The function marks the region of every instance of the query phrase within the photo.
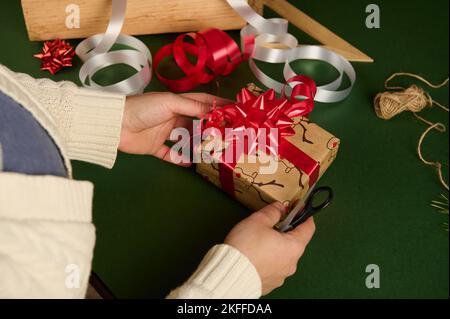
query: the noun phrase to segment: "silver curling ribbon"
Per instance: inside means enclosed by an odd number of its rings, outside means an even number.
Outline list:
[[[152,57],[150,51],[146,45],[135,37],[120,34],[125,18],[127,0],[112,0],[112,12],[109,24],[105,33],[92,36],[80,42],[76,49],[76,53],[80,58],[84,62],[79,72],[79,78],[83,86],[87,88],[100,90],[128,95],[132,95],[141,94],[149,83],[152,76]],[[111,85],[103,86],[96,83],[92,80],[92,76],[100,70],[115,64],[125,64],[135,69],[138,72],[126,79]],[[110,51],[114,44],[120,44],[133,49],[125,49]],[[85,83],[88,79],[89,83]]]
[[[250,54],[249,61],[249,65],[256,78],[267,87],[272,88],[279,93],[283,90],[285,84],[278,81],[265,74],[256,64],[254,60],[270,63],[285,63],[283,74],[286,81],[296,75],[290,64],[297,60],[316,60],[324,62],[335,68],[338,72],[338,77],[331,82],[317,87],[317,93],[314,101],[326,103],[332,103],[341,101],[349,95],[353,87],[356,80],[356,74],[354,69],[350,62],[343,57],[323,47],[314,45],[299,45],[298,40],[292,35],[288,33],[288,20],[278,18],[272,19],[265,19],[252,9],[246,0],[227,0],[228,4],[249,24],[241,30],[241,44],[243,51]],[[346,88],[341,89],[344,79],[344,73],[348,78],[350,83]],[[286,87],[286,93],[290,95],[292,87],[299,83],[293,82]],[[272,48],[266,45],[270,43],[279,43],[283,48]],[[249,42],[254,46],[249,49]],[[251,42],[247,39],[255,39]]]

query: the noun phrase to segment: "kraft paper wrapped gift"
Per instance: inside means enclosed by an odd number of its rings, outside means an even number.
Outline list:
[[[231,144],[224,141],[222,137],[217,142],[217,137],[206,139],[196,149],[197,154],[208,155],[215,160],[211,162],[203,161],[196,165],[196,171],[207,180],[228,193],[241,203],[253,210],[257,210],[275,201],[280,201],[287,207],[291,208],[296,202],[306,194],[310,187],[314,185],[327,170],[335,159],[339,148],[340,140],[319,126],[313,123],[305,116],[290,117],[290,133],[283,137],[284,142],[280,143],[279,150],[288,145],[288,152],[284,151],[274,154],[259,150],[252,155],[242,153],[232,166],[224,165],[224,151]],[[273,91],[269,91],[258,97],[248,90],[244,89],[238,96],[237,106],[251,111],[255,107],[261,109],[261,103],[269,109],[283,102],[283,99],[275,99]],[[262,173],[262,167],[268,167],[269,155],[275,164],[276,170],[270,174]],[[220,143],[219,152],[211,153],[216,142]],[[292,114],[302,113],[293,111]],[[291,101],[293,105],[297,101]],[[309,113],[310,109],[303,113]]]

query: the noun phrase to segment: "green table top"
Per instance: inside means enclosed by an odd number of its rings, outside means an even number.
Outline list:
[[[304,0],[296,2],[300,8],[375,59],[373,64],[354,64],[359,78],[350,97],[343,102],[333,105],[317,104],[311,119],[340,138],[342,142],[338,158],[318,184],[333,186],[336,199],[324,214],[316,216],[317,232],[301,261],[297,273],[286,281],[284,286],[270,294],[270,298],[448,298],[449,281],[448,234],[440,227],[447,219],[430,207],[430,202],[444,192],[432,168],[425,167],[419,160],[416,151],[418,139],[426,127],[406,113],[388,122],[378,119],[373,110],[372,101],[375,94],[383,89],[383,82],[392,72],[403,71],[418,73],[437,83],[448,76],[448,8],[448,0],[424,1],[377,1],[381,9],[381,29],[365,28],[365,1]],[[208,248],[221,241],[234,224],[249,214],[248,210],[196,175],[194,169],[179,168],[150,157],[119,154],[114,169],[110,170],[84,163],[74,162],[75,178],[95,182],[94,222],[98,230],[93,269],[116,297],[163,297],[191,274]],[[39,62],[31,55],[40,51],[41,43],[32,43],[28,40],[19,1],[1,1],[0,6],[0,62],[14,70],[28,73],[36,77],[49,77],[55,80],[72,80],[78,83],[77,74],[79,64],[54,76],[39,70]],[[240,88],[255,80],[247,65],[243,63],[231,76],[219,79],[222,95],[232,98]],[[448,163],[448,134],[432,133],[423,147],[429,157]],[[381,288],[369,289],[365,286],[366,268],[368,264],[378,264],[381,272]],[[154,53],[164,44],[173,41],[176,35],[139,36]],[[422,112],[426,118],[448,124],[448,114],[436,108]],[[444,104],[448,104],[448,88],[432,91],[433,97]],[[292,31],[304,44],[315,42],[292,26]],[[147,91],[166,90],[157,79],[153,79]],[[215,84],[200,87],[196,90],[216,93]],[[280,71],[282,66],[270,66],[269,71]],[[265,16],[275,16],[268,9]],[[239,32],[231,32],[236,39]]]

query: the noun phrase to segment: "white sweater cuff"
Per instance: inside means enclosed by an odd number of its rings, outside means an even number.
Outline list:
[[[72,159],[90,162],[111,168],[114,164],[120,139],[123,112],[125,104],[126,97],[122,95],[83,89],[78,89],[73,97],[74,107],[72,126],[69,131],[67,144],[68,150],[68,156]]]
[[[95,241],[95,229],[91,222],[92,216],[91,212],[93,188],[92,184],[88,182],[79,182],[60,177],[48,176],[34,176],[0,172],[0,298],[84,298],[87,287],[90,273]]]
[[[220,299],[253,299],[261,297],[261,281],[256,269],[246,256],[233,247],[223,244],[211,248],[204,258],[195,272],[184,285],[173,291],[169,294],[168,298],[195,299],[209,298]]]
[[[14,220],[38,220],[91,223],[92,217],[92,207],[93,187],[92,183],[84,181],[76,181],[65,178],[52,176],[40,176],[24,175],[16,173],[0,173],[0,218],[4,218]]]

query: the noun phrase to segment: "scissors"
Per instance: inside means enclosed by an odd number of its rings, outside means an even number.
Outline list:
[[[332,188],[327,186],[315,188],[314,184],[303,198],[299,201],[284,220],[277,224],[275,227],[278,231],[283,232],[287,232],[295,228],[304,222],[310,217],[314,215],[319,212],[330,204],[333,198],[333,193]],[[326,197],[323,198],[320,203],[316,203],[315,197],[322,193],[326,193]]]

